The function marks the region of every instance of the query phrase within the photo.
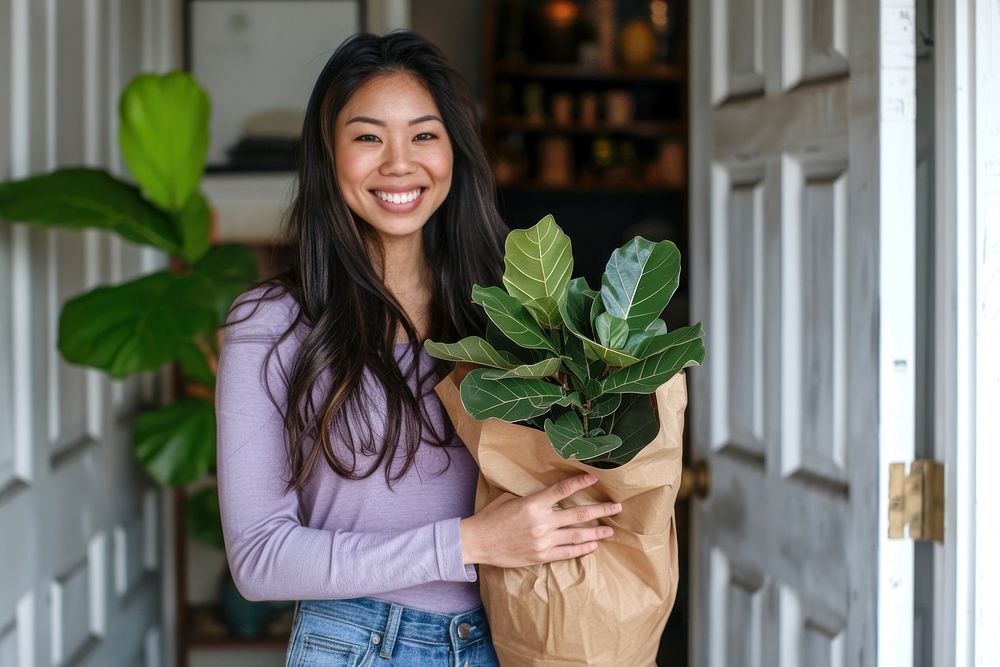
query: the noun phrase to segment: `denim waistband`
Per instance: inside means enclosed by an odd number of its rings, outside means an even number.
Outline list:
[[[455,651],[489,636],[488,622],[482,607],[467,612],[455,614],[444,614],[420,610],[372,598],[300,601],[298,607],[298,612],[326,617],[365,629],[381,635],[381,653],[383,657],[391,658],[395,642],[401,637],[411,641],[452,646]]]

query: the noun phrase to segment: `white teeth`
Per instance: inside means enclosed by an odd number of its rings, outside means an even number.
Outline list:
[[[381,191],[375,191],[375,194],[382,200],[389,203],[400,204],[404,204],[412,202],[420,195],[421,189],[419,188],[410,192],[404,193],[389,193]]]

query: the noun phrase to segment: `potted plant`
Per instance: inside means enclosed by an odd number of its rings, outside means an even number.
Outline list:
[[[64,168],[45,174],[0,184],[0,216],[8,221],[68,229],[96,228],[114,232],[127,241],[155,248],[170,257],[169,267],[118,285],[98,287],[66,301],[59,318],[58,349],[67,361],[99,369],[118,379],[177,363],[183,381],[181,395],[168,404],[140,411],[134,424],[133,445],[136,458],[150,476],[164,486],[186,486],[210,476],[215,466],[214,386],[218,344],[216,333],[234,299],[256,279],[256,260],[251,250],[240,244],[212,244],[210,206],[199,190],[206,160],[210,106],[208,95],[188,73],[175,72],[164,75],[140,74],[128,84],[119,101],[119,147],[138,187],[99,168]],[[184,510],[190,536],[212,547],[224,549],[215,486],[210,484],[189,496]]]
[[[679,284],[680,256],[675,244],[635,238],[611,254],[599,290],[592,290],[583,278],[571,279],[573,264],[571,242],[549,215],[531,229],[511,231],[506,242],[503,287],[473,287],[472,300],[483,307],[490,321],[482,337],[472,336],[455,343],[426,342],[428,354],[460,365],[435,388],[458,432],[481,468],[476,510],[505,492],[525,497],[577,472],[590,472],[599,481],[573,498],[578,505],[609,500],[623,504],[622,514],[601,521],[615,527],[615,536],[581,559],[511,569],[480,566],[481,589],[498,655],[504,664],[651,664],[677,589],[677,550],[672,510],[681,474],[681,444],[686,393],[682,369],[705,359],[701,324],[670,330],[659,317]]]

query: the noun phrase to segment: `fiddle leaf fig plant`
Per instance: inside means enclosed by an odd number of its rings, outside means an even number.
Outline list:
[[[425,350],[436,358],[478,366],[462,380],[460,392],[465,409],[477,419],[494,418],[541,428],[560,455],[602,467],[616,467],[628,462],[657,435],[658,426],[650,395],[683,368],[702,363],[705,353],[701,323],[670,330],[660,316],[679,285],[680,253],[671,241],[652,242],[637,236],[611,254],[598,291],[591,288],[584,278],[571,278],[573,262],[571,241],[549,214],[530,229],[511,231],[505,245],[503,288],[474,286],[471,300],[483,307],[490,321],[484,337],[471,336],[455,343],[425,342]]]
[[[210,106],[208,95],[188,73],[174,72],[163,75],[143,74],[130,81],[119,101],[119,147],[136,185],[100,169],[72,167],[0,185],[0,219],[50,228],[108,230],[125,240],[162,251],[170,257],[170,267],[115,285],[103,285],[67,300],[59,317],[58,349],[67,361],[103,370],[117,379],[177,362],[184,378],[185,396],[163,407],[139,413],[132,441],[137,459],[154,479],[165,485],[186,485],[209,474],[215,462],[214,370],[218,352],[217,330],[233,300],[257,277],[254,253],[241,244],[211,244],[211,209],[198,188],[205,170]],[[204,502],[191,506],[201,516],[198,526],[218,525],[218,512]]]

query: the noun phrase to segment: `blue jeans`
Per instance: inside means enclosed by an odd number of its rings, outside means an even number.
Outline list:
[[[453,615],[428,612],[369,598],[347,600],[303,601],[297,604],[290,641],[286,656],[286,667],[367,667],[388,665],[408,667],[500,667],[492,645],[487,619],[481,607],[472,611]]]

